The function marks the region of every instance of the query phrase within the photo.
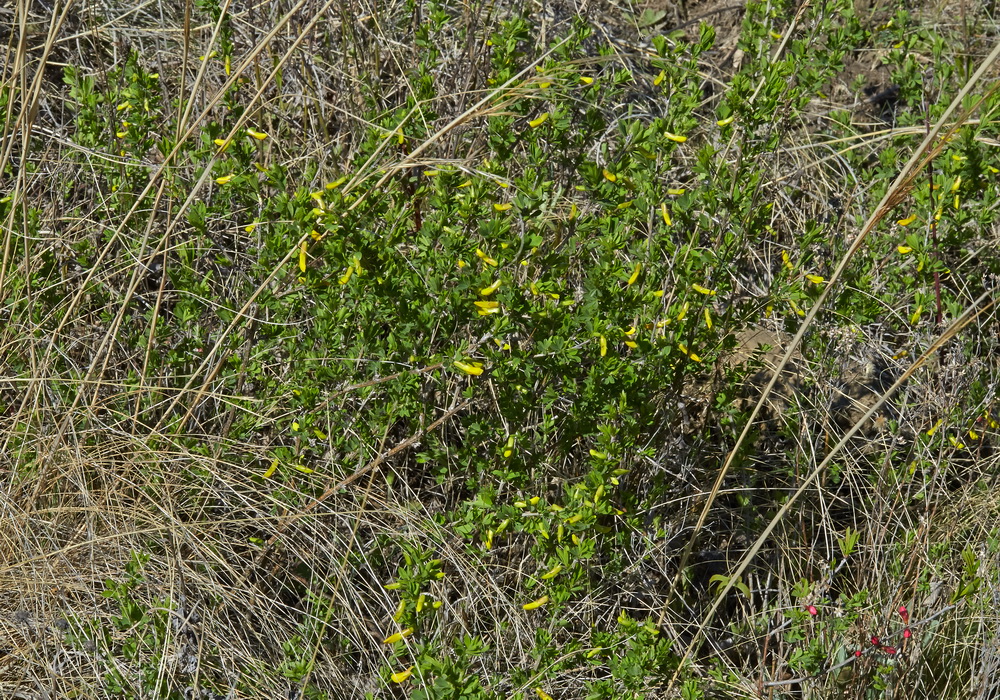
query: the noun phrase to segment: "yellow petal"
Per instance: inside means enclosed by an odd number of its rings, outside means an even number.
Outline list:
[[[686,190],[683,188],[670,188],[667,190],[667,194],[673,196],[679,196],[684,194]]]
[[[909,225],[913,223],[917,218],[917,214],[912,214],[912,215],[904,219],[897,220],[897,224],[904,227]]]
[[[538,608],[544,605],[549,602],[549,595],[545,595],[540,598],[534,601],[527,603],[522,606],[524,610],[533,610]]]
[[[897,246],[897,250],[899,254],[904,255],[908,254],[908,253],[912,252],[912,248],[908,246],[901,244]]]
[[[641,272],[642,267],[641,263],[636,263],[634,267],[633,271],[630,277],[627,282],[627,286],[630,286],[635,283],[638,279]]]
[[[667,226],[671,226],[672,222],[666,203],[662,203],[660,208],[662,217],[664,222]]]
[[[402,671],[396,672],[391,675],[391,680],[395,683],[399,684],[407,680],[412,674],[414,667],[410,665],[410,667]]]
[[[611,182],[616,182],[617,176],[612,172],[606,168],[603,168],[603,174],[604,178]]]
[[[679,143],[683,143],[687,141],[687,137],[671,133],[672,132],[664,132],[664,136],[669,140]]]
[[[220,185],[224,185],[233,179],[234,175],[230,174],[231,175],[222,176],[215,179],[215,182]]]
[[[474,376],[480,376],[483,372],[483,367],[478,363],[468,363],[460,361],[455,361],[454,364],[456,368],[469,375]]]
[[[264,479],[269,479],[273,476],[277,469],[279,463],[278,459],[274,459],[269,467],[261,476]]]
[[[600,350],[600,356],[602,357],[606,356],[607,352],[607,342],[606,338],[603,334],[599,336]]]
[[[267,138],[268,134],[263,132],[257,131],[248,127],[245,132],[252,137],[257,140],[263,140]]]
[[[386,638],[383,643],[386,644],[392,644],[405,638],[413,634],[413,628],[411,627],[395,633]]]
[[[720,127],[725,127],[732,123],[735,119],[735,115],[721,120],[717,121],[717,125]]]
[[[579,81],[583,84],[589,85],[593,83],[594,79],[591,77],[585,76],[581,76]]]
[[[485,287],[480,290],[480,294],[483,296],[489,296],[496,292],[501,285],[501,280],[499,279],[492,284],[487,287]]]
[[[653,82],[654,86],[658,86],[662,83],[666,76],[664,70],[661,70],[659,74],[655,77]]]
[[[307,252],[307,245],[306,241],[303,241],[300,246],[298,263],[300,271],[304,273],[306,271],[307,261],[306,250]]]
[[[821,276],[813,274],[807,274],[806,279],[814,284],[820,284],[826,280]]]
[[[496,211],[501,212],[506,211],[511,209],[513,205],[510,203],[496,203],[492,206]]]
[[[478,307],[478,313],[481,315],[487,315],[497,313],[500,311],[500,306],[499,302],[493,301],[477,301],[473,303]]]
[[[638,344],[634,341],[629,340],[625,340],[625,345],[631,349],[635,349],[638,348]]]
[[[548,580],[553,578],[560,573],[563,568],[562,564],[557,564],[549,571],[541,576],[541,579]]]
[[[529,126],[532,128],[536,128],[541,125],[547,120],[549,116],[549,112],[545,112],[535,119],[528,122]]]
[[[713,296],[717,294],[716,290],[710,289],[698,284],[692,284],[692,289],[700,294],[711,296]]]
[[[497,266],[498,265],[497,261],[490,257],[484,252],[480,249],[477,248],[475,252],[478,257],[486,264],[493,266]]]
[[[713,326],[713,324],[710,312],[708,308],[705,308],[704,313],[705,318],[707,327],[710,331]]]
[[[354,273],[354,268],[352,266],[347,268],[344,274],[339,278],[338,282],[342,285],[346,284],[350,280]]]
[[[325,184],[325,190],[334,190],[348,180],[347,176],[342,176],[342,177],[333,182]]]

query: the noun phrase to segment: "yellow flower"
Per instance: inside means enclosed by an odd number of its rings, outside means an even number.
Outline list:
[[[513,205],[510,203],[495,203],[493,206],[494,209],[499,212],[507,211],[511,209]]]
[[[687,137],[671,133],[672,132],[664,132],[664,136],[669,140],[679,143],[683,143],[687,141]]]
[[[692,285],[692,289],[700,294],[709,296],[713,296],[717,294],[717,291],[705,287],[696,283]]]
[[[606,356],[607,352],[607,342],[606,338],[603,334],[599,336],[600,352],[600,356],[602,357]]]
[[[661,70],[659,74],[655,77],[653,82],[654,86],[658,86],[662,83],[666,76],[664,70]]]
[[[897,245],[897,250],[899,254],[904,255],[908,254],[908,253],[912,252],[912,248],[908,246],[900,244],[901,245]]]
[[[826,280],[821,276],[813,274],[807,274],[806,279],[814,284],[820,284]]]
[[[306,271],[307,263],[307,242],[303,240],[300,246],[298,263],[300,271],[304,273]]]
[[[717,122],[718,127],[725,127],[732,123],[735,119],[735,114],[725,119],[719,120]]]
[[[549,595],[545,595],[540,598],[534,601],[527,603],[522,606],[524,610],[533,610],[538,608],[544,605],[549,602]]]
[[[383,643],[386,644],[393,644],[413,634],[413,628],[411,627],[395,633],[386,638]]]
[[[528,122],[530,128],[536,128],[541,125],[547,120],[549,116],[549,112],[545,112],[535,119]]]
[[[909,225],[913,223],[917,218],[917,214],[912,214],[912,215],[904,219],[897,220],[897,224],[904,227]]]
[[[560,573],[563,568],[562,564],[556,564],[553,568],[546,573],[541,576],[541,579],[545,580],[549,580],[553,578]]]
[[[468,363],[460,361],[455,361],[454,363],[455,367],[466,374],[473,376],[480,376],[483,372],[483,368],[481,364],[476,362],[472,363]]]
[[[672,225],[672,221],[667,207],[666,203],[662,203],[660,208],[662,217],[665,225],[670,226]]]
[[[707,327],[710,331],[713,326],[711,315],[709,309],[706,307],[704,310],[704,314],[706,322]]]
[[[215,182],[220,185],[224,185],[233,179],[234,175],[230,174],[216,178]]]
[[[500,310],[500,306],[499,302],[493,301],[477,301],[473,303],[478,307],[478,314],[483,316],[498,313]]]
[[[627,286],[631,286],[633,284],[638,280],[642,268],[642,264],[637,262],[634,267],[633,271],[627,282]]]
[[[611,182],[616,182],[617,176],[612,172],[605,167],[603,170],[603,175],[605,179]]]
[[[251,128],[247,128],[246,133],[256,140],[263,140],[268,138],[268,134],[264,132],[257,131]]]
[[[583,84],[588,85],[592,84],[595,80],[591,77],[585,76],[581,76],[579,81]]]
[[[501,285],[501,280],[499,279],[492,284],[487,287],[485,287],[480,290],[480,294],[483,296],[489,296],[496,292]]]
[[[667,194],[673,196],[679,196],[684,194],[686,190],[683,188],[668,188]]]
[[[279,463],[278,459],[274,459],[269,468],[260,476],[264,479],[269,479],[273,476],[277,469]]]
[[[497,261],[489,256],[484,252],[477,248],[475,252],[478,257],[486,264],[494,267],[498,265]]]
[[[399,684],[407,680],[412,674],[414,667],[410,665],[410,667],[402,671],[396,672],[391,675],[391,680],[395,683]]]

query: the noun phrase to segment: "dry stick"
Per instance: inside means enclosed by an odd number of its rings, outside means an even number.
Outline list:
[[[392,457],[417,443],[421,438],[437,429],[453,416],[471,404],[471,398],[449,409],[439,418],[425,428],[419,429],[411,436],[388,451],[380,455],[363,467],[357,470],[336,484],[327,488],[324,492],[301,510],[286,518],[276,526],[276,533],[267,541],[265,550],[275,544],[281,534],[286,528],[306,515],[338,491],[348,486],[367,473],[373,470]]]
[[[919,173],[941,150],[949,137],[981,103],[978,102],[959,116],[944,137],[933,147],[934,141],[954,112],[1000,54],[1000,42],[951,103],[935,126],[927,135],[890,187],[840,262],[817,300],[810,310],[790,344],[755,406],[733,448],[724,462],[683,553],[657,623],[662,626],[668,608],[696,541],[725,477],[756,418],[807,330],[824,304],[832,289],[869,234],[888,211],[902,200]],[[740,574],[747,567],[749,560],[794,501],[801,489],[775,517],[722,590],[689,646],[683,659],[687,659],[724,596],[734,585]],[[875,411],[869,411],[847,435],[852,436]],[[672,688],[680,672],[680,664],[670,684]],[[846,438],[839,443],[835,451],[845,444]],[[818,473],[818,469],[809,478],[810,482]],[[885,400],[884,396],[875,406],[880,406]],[[829,455],[821,467],[829,462]],[[916,369],[916,363],[910,371]]]

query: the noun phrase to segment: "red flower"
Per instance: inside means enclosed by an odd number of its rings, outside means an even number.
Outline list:
[[[906,628],[903,633],[903,638],[907,639],[911,638],[912,634],[911,630],[908,628]]]
[[[817,608],[813,605],[808,605],[807,610],[811,616],[815,616],[819,613],[818,612]]]
[[[878,636],[873,635],[870,640],[872,645],[875,646],[879,646],[880,642],[880,640]]]
[[[904,624],[908,624],[909,620],[909,614],[907,609],[905,605],[901,605],[898,609],[898,612],[903,620]]]
[[[893,647],[889,646],[883,646],[882,645],[881,650],[887,654],[892,655],[896,654],[897,650]]]
[[[856,650],[854,653],[855,657],[861,657],[863,652],[861,651],[863,650]]]

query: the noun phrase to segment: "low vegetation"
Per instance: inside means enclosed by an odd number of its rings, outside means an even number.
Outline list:
[[[2,9],[7,46],[2,76],[0,477],[0,687],[5,698],[527,698],[989,698],[996,694],[1000,503],[997,497],[997,322],[1000,105],[989,7],[962,6],[961,21],[907,4],[748,2],[745,6],[398,3],[273,2],[251,7],[204,0],[192,4],[146,3],[127,10],[87,3]]]

